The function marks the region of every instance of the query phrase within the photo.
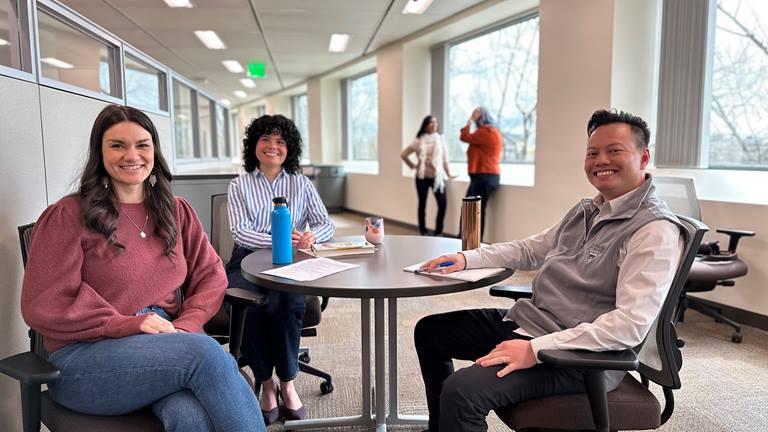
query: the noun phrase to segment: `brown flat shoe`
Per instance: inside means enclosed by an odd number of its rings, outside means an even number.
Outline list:
[[[301,407],[295,410],[287,409],[289,408],[284,408],[284,413],[283,413],[285,420],[301,420],[305,419],[307,411],[303,404]]]

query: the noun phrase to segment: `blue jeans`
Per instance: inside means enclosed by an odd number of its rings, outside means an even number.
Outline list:
[[[48,386],[52,399],[71,410],[94,415],[120,415],[152,404],[153,413],[163,422],[166,431],[237,432],[266,431],[255,395],[241,375],[234,360],[215,340],[204,334],[186,333],[162,333],[158,334],[140,334],[118,339],[107,339],[92,343],[77,343],[68,345],[52,353],[49,360],[61,371],[61,378]],[[159,315],[167,317],[162,310],[155,310]]]
[[[251,251],[235,244],[231,258],[226,267],[229,287],[237,287],[268,295],[268,304],[263,307],[249,309],[246,319],[242,349],[242,353],[252,370],[257,381],[267,381],[275,373],[281,381],[292,381],[298,373],[298,353],[302,321],[306,308],[303,295],[282,292],[260,287],[248,281],[242,276],[240,263]]]

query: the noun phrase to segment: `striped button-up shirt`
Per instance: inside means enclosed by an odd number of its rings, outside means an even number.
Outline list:
[[[279,196],[286,197],[291,216],[291,225],[294,230],[303,231],[308,226],[315,236],[318,243],[330,240],[333,236],[335,228],[315,187],[307,177],[301,174],[290,174],[283,170],[272,183],[257,167],[253,172],[242,174],[231,181],[228,191],[228,208],[230,229],[237,244],[250,249],[271,248],[271,212],[273,208],[272,198]]]

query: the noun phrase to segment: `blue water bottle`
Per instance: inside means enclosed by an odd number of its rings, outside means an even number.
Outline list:
[[[286,197],[275,197],[273,200],[274,207],[271,213],[272,245],[272,260],[273,264],[288,264],[292,263],[292,241],[291,216],[287,204]]]

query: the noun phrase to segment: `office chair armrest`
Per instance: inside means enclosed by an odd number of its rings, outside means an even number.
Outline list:
[[[736,250],[739,240],[743,237],[751,237],[755,235],[755,231],[740,230],[725,228],[727,229],[717,229],[716,232],[728,235],[730,238],[729,242],[728,251],[734,253]]]
[[[0,360],[0,372],[10,377],[17,379],[23,384],[38,384],[49,383],[57,380],[60,375],[60,371],[50,363],[33,352],[25,352]]]
[[[492,287],[491,287],[489,292],[491,296],[511,298],[516,300],[522,298],[532,298],[532,290],[531,286],[523,285],[497,285]]]
[[[50,363],[33,352],[25,352],[0,360],[0,372],[15,379],[19,380],[22,412],[22,425],[24,431],[39,431],[41,423],[41,385],[55,381],[60,377],[60,371]]]
[[[600,352],[581,350],[541,350],[538,354],[539,359],[544,363],[563,368],[586,369],[613,370],[620,370],[629,371],[638,369],[639,363],[633,350],[611,351],[606,351]]]
[[[234,306],[260,306],[267,303],[267,297],[265,294],[257,293],[241,288],[227,288],[224,301]]]
[[[325,311],[326,307],[327,308],[329,301],[329,297],[325,296],[322,296],[321,299],[321,304],[320,306],[321,312]]]

